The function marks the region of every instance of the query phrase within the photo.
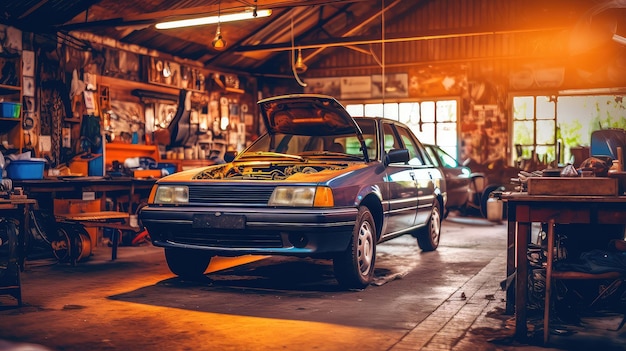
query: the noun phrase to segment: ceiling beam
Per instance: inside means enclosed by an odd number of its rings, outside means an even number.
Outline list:
[[[386,7],[380,11],[378,11],[365,20],[360,22],[355,26],[351,29],[345,32],[341,37],[348,37],[356,33],[364,27],[376,19],[383,15],[388,10],[400,3],[401,0],[396,0],[391,4]],[[319,54],[324,51],[328,47],[319,47],[314,51],[303,57],[303,62],[305,63]]]
[[[521,29],[481,30],[466,32],[449,33],[448,31],[431,31],[431,33],[417,36],[401,36],[393,38],[365,37],[352,37],[330,38],[326,40],[304,42],[298,43],[298,48],[303,49],[313,49],[333,47],[343,47],[351,45],[363,45],[389,43],[407,42],[442,39],[483,36],[490,35],[498,35],[541,32],[549,32],[566,30],[572,28],[560,26],[560,27],[531,28]],[[291,43],[277,43],[271,44],[245,46],[241,46],[234,50],[236,52],[251,52],[256,51],[277,52],[291,50]]]
[[[58,30],[85,30],[113,26],[120,28],[126,26],[136,26],[153,24],[167,20],[174,20],[186,18],[191,18],[209,15],[216,15],[219,11],[224,14],[233,11],[241,11],[251,7],[251,6],[242,5],[222,4],[220,10],[217,2],[212,5],[153,12],[137,15],[130,17],[120,17],[87,22],[78,22],[68,23],[57,27]],[[261,9],[279,10],[290,9],[296,7],[304,7],[330,5],[336,5],[346,3],[355,3],[368,1],[370,0],[315,0],[297,1],[270,0],[266,1],[259,1],[256,6]],[[241,4],[241,1],[236,2]]]

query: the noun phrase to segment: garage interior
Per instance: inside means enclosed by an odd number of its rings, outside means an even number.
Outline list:
[[[33,240],[27,254],[15,260],[3,259],[6,296],[0,295],[0,341],[45,343],[46,337],[11,330],[12,317],[23,328],[29,327],[18,315],[36,310],[29,288],[41,292],[56,288],[28,284],[42,279],[50,261],[55,282],[61,286],[67,274],[96,276],[101,266],[119,276],[134,263],[143,268],[158,264],[158,258],[134,261],[126,250],[138,250],[139,256],[159,253],[137,222],[137,215],[156,180],[165,175],[227,161],[265,132],[256,101],[273,96],[301,93],[331,95],[354,116],[387,117],[407,124],[423,143],[439,145],[460,163],[485,176],[478,205],[456,209],[449,217],[452,229],[471,221],[475,231],[491,230],[504,256],[499,279],[518,282],[513,257],[527,254],[516,243],[523,206],[533,206],[499,193],[526,192],[532,183],[539,195],[607,196],[619,204],[626,182],[622,147],[626,152],[626,105],[626,2],[622,0],[478,0],[334,0],[191,0],[177,1],[151,0],[4,0],[0,7],[0,162],[24,166],[4,169],[1,178],[2,239],[37,231],[36,225],[69,220],[85,228],[70,250]],[[587,186],[524,180],[529,177],[559,173],[568,166],[609,181]],[[548,340],[545,330],[505,328],[512,338],[533,334],[539,341],[523,339],[503,346],[482,341],[480,347],[529,349]],[[534,311],[513,306],[522,302],[544,303],[530,292],[527,301],[519,301],[512,287],[500,302],[502,314],[519,323]],[[604,228],[571,226],[572,239],[594,233],[594,246],[605,247]],[[607,295],[620,290],[626,267],[605,286],[604,279],[598,288]],[[611,305],[611,329],[624,312],[623,298]],[[205,24],[167,29],[168,24],[205,16]],[[53,349],[85,349],[87,344],[65,342],[54,337]],[[612,161],[602,166],[612,172],[602,175],[591,159],[608,153]],[[550,231],[530,219],[531,241]],[[496,199],[501,212],[494,218],[487,213],[487,199]],[[614,205],[605,217],[622,224],[621,207]],[[162,285],[185,286],[186,282],[171,282],[164,270],[157,273]],[[624,349],[622,324],[610,337],[618,339],[616,349]],[[552,329],[552,342],[571,335],[567,329]],[[439,349],[472,348],[458,340]],[[63,310],[73,314],[71,295],[68,291]],[[137,286],[151,281],[133,270]],[[379,342],[372,349],[395,349],[387,342]],[[596,279],[581,279],[583,285],[596,287]],[[295,343],[282,345],[287,349],[310,347]],[[623,227],[617,225],[607,230],[623,235]],[[596,204],[590,217],[603,217]],[[44,209],[32,220],[30,208]],[[378,341],[397,337],[377,333]],[[107,349],[101,340],[90,349]],[[145,344],[126,341],[126,349]],[[245,19],[231,21],[228,17],[241,14]],[[411,349],[438,349],[428,344]],[[565,342],[558,349],[577,349]],[[347,341],[336,348],[355,347]],[[176,315],[187,322],[194,316]],[[74,230],[66,227],[68,242]],[[206,287],[192,286],[194,293]],[[261,337],[272,338],[265,330]]]
[[[176,143],[159,152],[159,156],[180,159],[179,169],[212,155],[212,150],[239,150],[262,132],[254,104],[260,98],[291,93],[323,93],[334,96],[355,113],[391,116],[406,122],[426,141],[439,144],[461,161],[471,160],[479,170],[524,164],[527,171],[539,170],[552,163],[567,164],[580,152],[584,156],[591,137],[585,134],[574,144],[566,140],[565,129],[552,109],[563,115],[558,100],[577,96],[611,96],[619,114],[624,77],[624,6],[618,1],[517,2],[421,1],[312,1],[291,3],[283,1],[191,1],[172,5],[166,2],[64,1],[7,1],[4,6],[6,83],[22,88],[4,98],[8,102],[25,97],[28,104],[22,113],[29,123],[25,132],[22,123],[4,125],[3,142],[12,149],[33,151],[37,157],[46,156],[53,168],[80,153],[80,120],[82,115],[99,116],[107,140],[132,142],[133,133],[137,144],[156,144],[153,133],[170,125],[167,119],[177,105],[180,89],[192,90],[194,115],[188,135],[179,135]],[[259,11],[271,12],[270,16],[194,27],[157,29],[155,24],[201,15],[216,16]],[[552,127],[548,136],[517,138],[514,133],[517,122],[548,118],[560,128]],[[62,85],[61,98],[69,115],[57,122],[41,103],[48,94],[56,94],[56,85]],[[97,104],[86,109],[71,87],[78,89],[84,85]],[[27,74],[10,71],[25,50],[29,65]],[[212,43],[218,34],[227,44],[217,49]],[[220,118],[219,101],[227,102],[229,110]],[[229,116],[237,114],[241,121],[230,121]],[[449,108],[450,116],[436,116]],[[601,127],[613,127],[610,120]],[[531,110],[515,114],[515,109]]]

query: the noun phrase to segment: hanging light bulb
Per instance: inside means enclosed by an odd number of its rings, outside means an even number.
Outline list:
[[[216,33],[214,38],[212,42],[212,46],[217,50],[224,50],[226,46],[226,42],[223,38],[221,34],[220,28],[220,24],[218,22],[218,25]]]
[[[212,47],[219,51],[224,50],[226,46],[226,42],[223,38],[221,34],[220,18],[221,16],[221,0],[218,4],[218,20],[216,34],[212,42]]]
[[[303,61],[302,54],[301,55],[301,50],[299,47],[298,52],[298,54],[297,59],[295,64],[295,68],[298,73],[303,73],[306,71],[308,67],[306,65]]]

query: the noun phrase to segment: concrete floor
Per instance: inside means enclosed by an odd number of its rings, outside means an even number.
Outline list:
[[[505,276],[506,225],[475,218],[457,217],[453,215],[444,221],[441,245],[436,252],[422,253],[413,238],[406,236],[379,245],[375,282],[366,289],[358,291],[341,291],[333,277],[331,261],[274,257],[247,257],[214,259],[205,282],[191,282],[178,279],[169,272],[161,249],[152,246],[120,247],[117,260],[110,261],[110,247],[98,246],[91,257],[75,266],[60,263],[48,258],[27,261],[22,277],[24,306],[16,308],[14,298],[0,295],[0,350],[355,350],[570,350],[581,349],[626,350],[626,327],[619,331],[609,331],[620,323],[621,315],[609,314],[583,319],[579,326],[555,326],[561,334],[552,336],[550,348],[544,348],[532,337],[523,343],[513,340],[514,316],[504,314],[505,294],[498,286]],[[541,325],[541,319],[530,318],[531,329]]]

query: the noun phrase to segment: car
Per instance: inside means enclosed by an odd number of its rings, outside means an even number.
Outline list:
[[[446,183],[447,198],[447,202],[444,215],[444,219],[447,216],[450,210],[459,209],[464,209],[470,200],[471,170],[467,167],[460,165],[455,158],[454,158],[437,145],[429,144],[424,144],[425,149],[431,159],[440,169],[444,175]]]
[[[202,278],[213,256],[278,255],[332,259],[335,278],[341,286],[348,289],[364,289],[374,278],[377,244],[405,234],[414,236],[423,252],[436,250],[440,242],[442,214],[446,201],[445,181],[441,172],[428,158],[422,145],[406,125],[379,117],[352,117],[334,97],[314,94],[291,94],[263,99],[257,102],[267,131],[228,163],[183,171],[161,178],[155,183],[146,206],[142,207],[139,215],[155,246],[164,248],[166,261],[170,270],[181,278],[190,279]]]
[[[467,166],[459,163],[456,158],[449,154],[438,145],[425,143],[424,147],[427,153],[433,162],[442,172],[446,181],[447,201],[444,216],[445,219],[452,210],[456,210],[465,215],[471,214],[471,210],[480,214],[485,213],[482,209],[483,190],[485,189],[486,179],[484,173],[474,172]]]

